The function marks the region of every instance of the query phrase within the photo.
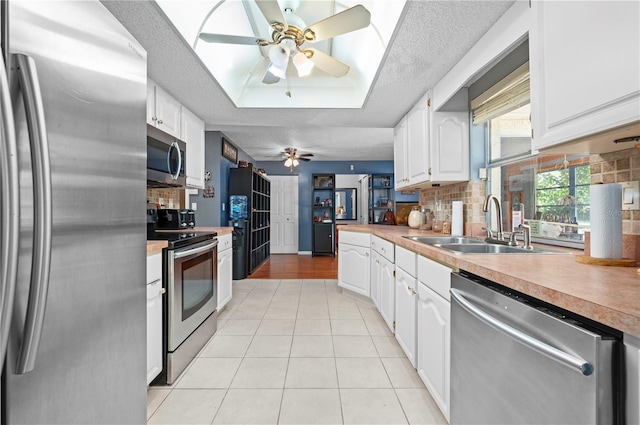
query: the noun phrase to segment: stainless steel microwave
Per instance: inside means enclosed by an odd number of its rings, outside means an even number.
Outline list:
[[[150,125],[147,125],[147,185],[151,187],[185,187],[186,183],[186,177],[185,173],[186,165],[186,143]]]

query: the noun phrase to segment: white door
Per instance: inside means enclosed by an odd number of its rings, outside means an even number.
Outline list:
[[[269,176],[271,183],[271,231],[270,250],[271,254],[279,254],[298,253],[298,211],[299,207],[298,192],[298,176]]]

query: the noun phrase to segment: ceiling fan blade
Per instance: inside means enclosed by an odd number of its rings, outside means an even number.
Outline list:
[[[299,157],[310,157],[315,156],[311,153],[304,153],[306,154],[301,154],[297,156]]]
[[[343,34],[367,27],[370,23],[371,14],[363,5],[358,5],[310,25],[304,30],[305,40],[312,43],[324,40]]]
[[[280,78],[274,75],[267,69],[264,75],[262,82],[266,84],[274,84],[279,82]]]
[[[303,161],[307,162],[312,160],[308,158],[306,158],[298,157],[297,159],[301,160],[299,161]]]
[[[267,42],[259,38],[246,36],[229,35],[221,34],[204,33],[200,33],[199,36],[200,39],[206,42],[213,43],[234,44],[247,45],[258,45],[262,42]]]
[[[280,31],[286,31],[288,27],[283,12],[278,3],[277,0],[255,0],[258,7],[268,22],[272,27],[276,24],[280,24],[283,25],[283,29]]]
[[[305,49],[310,51],[314,54],[309,58],[317,68],[335,77],[341,77],[345,75],[349,72],[350,68],[349,66],[339,61],[331,56],[324,53],[318,50],[314,49]]]

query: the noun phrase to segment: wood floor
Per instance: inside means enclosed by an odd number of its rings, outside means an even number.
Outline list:
[[[313,257],[309,255],[285,254],[272,254],[256,271],[247,278],[252,279],[337,279],[338,275],[338,257]]]

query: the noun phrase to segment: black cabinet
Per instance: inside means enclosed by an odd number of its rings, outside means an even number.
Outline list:
[[[335,184],[335,174],[312,174],[312,222],[313,228],[312,255],[316,256],[320,255],[335,256]]]
[[[248,254],[248,273],[250,274],[268,258],[270,254],[270,181],[264,176],[258,173],[251,168],[236,168],[230,170],[229,195],[242,195],[247,196],[248,226],[248,241],[249,245]]]

